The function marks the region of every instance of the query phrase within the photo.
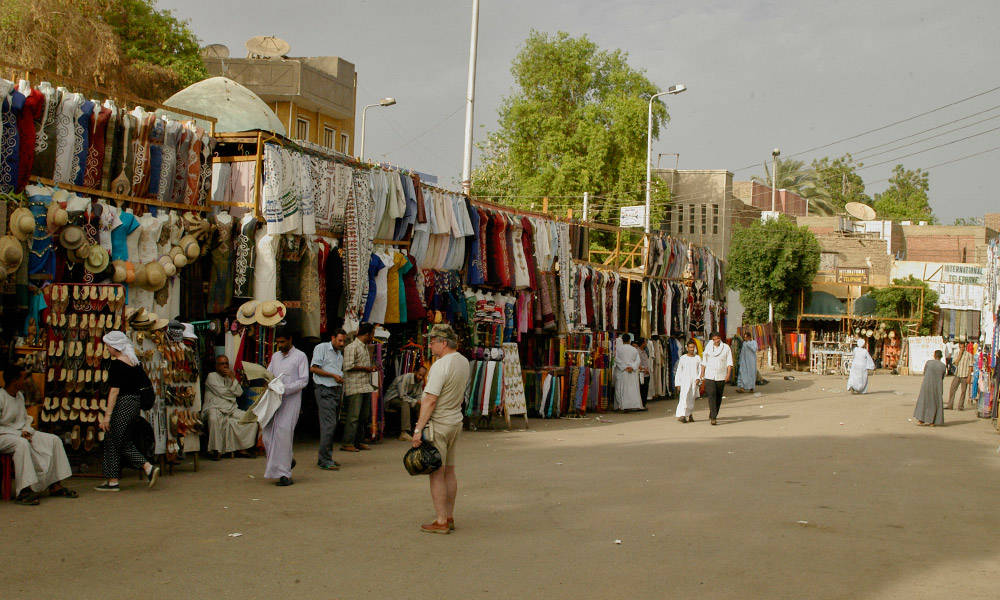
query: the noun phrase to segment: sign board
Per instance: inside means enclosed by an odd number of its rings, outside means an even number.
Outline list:
[[[980,285],[984,284],[985,267],[973,265],[967,265],[945,264],[941,276],[942,283],[950,283]]]
[[[837,283],[856,285],[867,285],[869,282],[869,273],[867,268],[860,268],[838,267],[836,271],[836,279]]]
[[[645,205],[639,205],[637,206],[628,206],[620,207],[620,227],[645,227]]]

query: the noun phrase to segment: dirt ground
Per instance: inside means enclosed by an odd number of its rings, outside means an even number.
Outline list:
[[[405,444],[390,440],[361,455],[336,454],[344,469],[330,473],[315,468],[315,441],[297,444],[296,485],[280,489],[262,479],[263,459],[204,462],[198,474],[184,468],[150,491],[130,476],[120,494],[93,492],[91,480],[73,480],[80,499],[46,498],[38,508],[0,504],[0,529],[6,550],[0,574],[0,598],[17,598],[450,598],[998,598],[1000,584],[999,435],[972,412],[946,412],[946,427],[920,428],[910,421],[919,377],[875,376],[868,396],[845,395],[843,378],[796,374],[795,382],[773,378],[758,397],[728,392],[718,427],[708,426],[705,401],[697,402],[697,423],[682,425],[673,418],[674,401],[654,403],[647,413],[551,421],[531,420],[529,431],[463,433],[460,443],[457,531],[449,536],[422,534],[417,525],[433,518],[425,478],[407,476],[400,462]]]

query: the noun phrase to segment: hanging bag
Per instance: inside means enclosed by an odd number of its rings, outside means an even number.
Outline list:
[[[150,410],[153,406],[155,402],[155,392],[152,383],[145,370],[140,363],[137,367],[138,372],[141,373],[141,380],[138,393],[141,410]]]

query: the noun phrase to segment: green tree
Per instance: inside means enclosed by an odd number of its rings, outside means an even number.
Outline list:
[[[829,199],[828,206],[830,215],[843,214],[845,205],[849,202],[856,202],[871,205],[872,201],[871,197],[866,194],[864,182],[858,171],[862,164],[855,162],[850,153],[843,156],[832,159],[828,157],[812,161],[811,167],[814,173],[814,179],[817,192]]]
[[[649,97],[660,90],[642,72],[629,66],[627,52],[602,50],[586,36],[574,37],[564,32],[553,34],[532,31],[511,65],[515,86],[499,107],[499,126],[480,147],[482,153],[479,166],[473,173],[473,192],[480,196],[494,196],[498,201],[525,208],[537,205],[545,195],[555,207],[582,206],[582,192],[592,192],[591,220],[616,223],[618,206],[641,203],[644,198],[647,112]],[[664,184],[654,182],[654,207],[650,221],[661,222],[668,196]],[[653,106],[653,136],[657,136],[669,118],[664,104],[658,101]]]
[[[206,73],[199,54],[198,41],[185,23],[178,20],[168,11],[156,10],[154,0],[0,0],[0,57],[32,69],[40,69],[106,89],[111,93],[124,92],[152,100],[162,100],[183,87],[204,77]]]
[[[783,215],[779,218],[765,223],[754,222],[748,226],[737,229],[733,234],[729,256],[728,284],[740,292],[740,301],[745,309],[744,320],[748,322],[763,322],[767,319],[769,302],[773,305],[776,320],[787,315],[799,290],[809,287],[819,267],[821,249],[816,237],[805,227],[798,227],[793,220]]]
[[[815,169],[809,167],[801,160],[779,158],[776,162],[777,177],[776,188],[790,191],[804,198],[808,202],[809,215],[823,216],[835,214],[834,206],[828,193],[827,189],[819,186]],[[764,176],[754,176],[751,178],[768,186],[772,186],[772,175],[770,165],[764,163]]]
[[[903,220],[918,221],[922,220],[933,223],[937,221],[929,204],[928,194],[929,188],[929,173],[921,169],[907,170],[900,164],[893,169],[893,175],[889,181],[889,187],[883,192],[875,194],[873,206],[879,219],[899,221]]]
[[[869,294],[875,299],[877,314],[882,317],[893,318],[914,318],[914,321],[919,321],[919,335],[929,335],[935,319],[934,312],[938,304],[939,296],[927,283],[910,275],[904,279],[897,278],[892,281],[893,285],[914,287],[920,289],[913,289],[897,287],[891,287],[872,289]],[[919,316],[917,312],[920,305],[921,293],[923,297],[923,314]]]
[[[135,68],[164,67],[176,74],[181,88],[206,78],[207,72],[200,55],[199,41],[190,29],[187,22],[179,19],[169,10],[157,10],[155,0],[105,0],[104,18],[121,40],[122,49]]]
[[[984,223],[984,217],[959,217],[954,220],[953,225],[960,226],[982,226]]]

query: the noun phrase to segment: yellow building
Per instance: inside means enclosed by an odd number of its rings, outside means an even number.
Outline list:
[[[357,77],[353,64],[338,57],[318,57],[226,58],[203,56],[209,75],[227,77],[247,87],[265,101],[285,127],[289,138],[313,143],[352,156],[354,152],[354,142]]]

